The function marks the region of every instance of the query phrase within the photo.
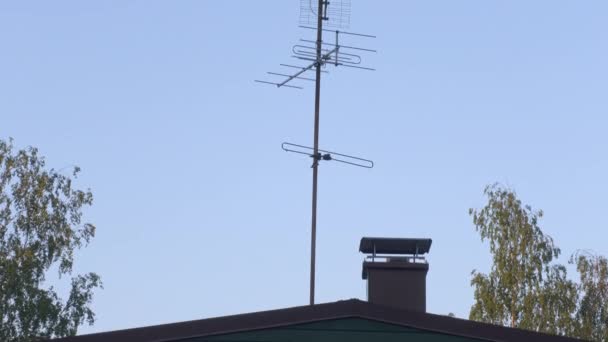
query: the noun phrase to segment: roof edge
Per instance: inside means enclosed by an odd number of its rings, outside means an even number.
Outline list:
[[[283,326],[354,317],[423,330],[436,333],[492,341],[533,341],[537,342],[552,341],[581,341],[577,339],[506,327],[440,315],[411,311],[374,304],[356,299],[351,299],[334,302],[241,314],[175,323],[128,329],[97,333],[51,340],[57,342],[98,342],[110,340],[114,342],[167,342],[185,339],[283,327]]]

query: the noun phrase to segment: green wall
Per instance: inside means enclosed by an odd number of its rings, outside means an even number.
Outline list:
[[[475,341],[479,340],[442,334],[364,319],[356,318],[331,320],[253,331],[189,339],[183,341],[194,342],[201,342],[206,341],[221,342],[367,342],[376,341],[387,342],[410,341],[454,342]]]

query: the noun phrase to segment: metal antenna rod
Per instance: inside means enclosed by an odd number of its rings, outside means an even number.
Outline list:
[[[318,154],[319,144],[319,125],[320,103],[321,71],[322,63],[321,58],[322,54],[323,10],[324,0],[318,0],[317,15],[318,15],[317,26],[316,57],[316,74],[315,97],[315,111],[314,134],[314,152],[315,159]],[[318,169],[318,161],[316,158],[313,162],[312,214],[311,217],[311,255],[310,288],[310,305],[314,305],[315,295],[315,273],[316,251],[316,232],[317,210],[317,191]]]
[[[324,26],[332,27],[347,28],[349,23],[350,7],[350,0],[300,0],[300,22],[310,26],[300,26],[303,28],[317,31],[316,40],[302,40],[303,43],[297,44],[292,47],[292,56],[302,61],[307,61],[305,65],[299,65],[281,64],[281,66],[298,69],[292,73],[274,72],[268,72],[269,75],[282,77],[280,79],[272,78],[268,80],[253,80],[259,83],[274,85],[278,88],[284,87],[302,89],[296,82],[305,81],[315,81],[314,145],[311,147],[286,143],[282,144],[284,151],[305,154],[312,157],[313,165],[311,223],[310,304],[315,305],[317,209],[318,181],[319,161],[334,161],[359,167],[373,168],[373,161],[348,155],[326,151],[319,149],[320,104],[321,74],[329,72],[321,69],[327,66],[336,67],[341,66],[366,70],[374,70],[361,65],[362,57],[358,53],[369,53],[375,50],[349,45],[340,45],[344,41],[354,37],[369,38],[375,38],[375,36],[337,30],[326,30]],[[335,33],[335,43],[323,42],[323,31]],[[309,77],[309,73],[315,73],[315,78]],[[348,38],[342,38],[341,34],[345,34]]]

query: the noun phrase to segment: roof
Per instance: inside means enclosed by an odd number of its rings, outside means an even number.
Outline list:
[[[432,239],[396,238],[364,237],[362,237],[360,244],[360,252],[368,254],[424,254],[429,252],[432,243]]]
[[[251,313],[146,327],[92,334],[52,340],[56,342],[98,342],[102,341],[125,342],[162,342],[191,340],[218,335],[284,327],[301,324],[348,318],[359,318],[458,337],[490,341],[516,341],[520,342],[531,341],[541,342],[548,341],[578,341],[575,339],[556,336],[472,321],[427,313],[415,312],[383,306],[354,299],[344,301]]]

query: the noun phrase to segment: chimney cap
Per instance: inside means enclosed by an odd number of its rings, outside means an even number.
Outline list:
[[[368,254],[406,254],[421,255],[429,252],[432,240],[428,238],[392,238],[370,237],[362,237],[360,244],[360,252]]]

